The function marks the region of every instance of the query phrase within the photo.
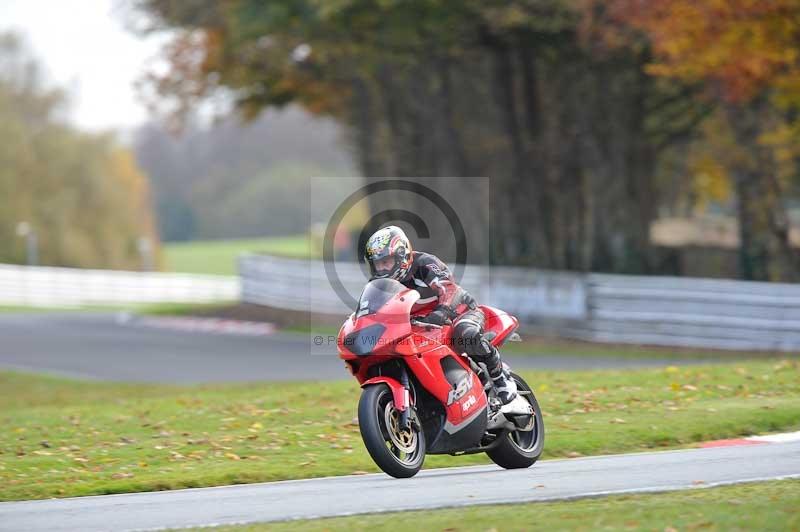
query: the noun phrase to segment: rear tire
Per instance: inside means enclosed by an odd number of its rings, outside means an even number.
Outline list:
[[[507,434],[497,447],[486,452],[492,461],[503,468],[510,469],[526,468],[532,466],[539,458],[543,452],[544,440],[544,426],[539,405],[531,389],[525,381],[512,371],[511,375],[516,382],[518,391],[531,392],[522,396],[532,404],[535,419],[533,429],[529,431],[515,431]]]
[[[408,478],[414,476],[421,468],[425,459],[426,445],[423,431],[417,431],[412,427],[405,431],[399,430],[397,423],[400,414],[394,407],[392,392],[386,384],[377,384],[369,386],[363,390],[358,407],[358,418],[361,435],[368,452],[376,464],[386,473],[396,478]],[[411,418],[415,419],[416,415],[413,408],[410,413]]]

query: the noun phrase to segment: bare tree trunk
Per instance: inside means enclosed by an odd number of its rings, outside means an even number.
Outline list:
[[[363,79],[354,79],[352,83],[355,103],[350,107],[353,111],[352,121],[354,125],[353,134],[360,167],[364,175],[368,177],[376,177],[384,174],[386,162],[382,160],[382,154],[378,144],[378,135],[377,130],[379,122],[374,112],[375,99],[371,93],[367,81]]]
[[[492,38],[489,42],[493,63],[493,92],[503,127],[509,141],[512,161],[510,178],[506,181],[507,185],[500,193],[508,194],[511,200],[513,222],[509,228],[517,243],[516,256],[511,258],[515,262],[533,263],[538,266],[549,267],[553,264],[552,255],[546,237],[545,221],[550,221],[546,213],[541,212],[542,205],[540,195],[542,191],[536,178],[536,170],[531,168],[533,164],[527,153],[525,134],[518,120],[523,116],[517,104],[515,65],[511,47],[506,43]]]
[[[631,246],[628,263],[631,271],[638,273],[651,273],[652,261],[652,252],[650,240],[650,227],[655,217],[657,200],[653,180],[655,158],[651,144],[647,138],[644,124],[646,119],[645,102],[651,80],[644,70],[645,57],[637,57],[634,61],[636,72],[630,88],[631,95],[626,100],[631,109],[631,117],[628,127],[629,142],[627,147],[628,151],[627,175],[629,196],[628,203],[633,214],[633,223],[629,225]]]
[[[763,103],[758,101],[749,106],[728,104],[725,109],[732,130],[741,150],[741,155],[732,159],[730,171],[733,176],[736,194],[740,244],[740,275],[746,280],[777,281],[796,281],[800,272],[800,259],[796,250],[792,250],[789,239],[789,224],[778,183],[773,173],[772,155],[767,152],[767,148],[758,145]]]

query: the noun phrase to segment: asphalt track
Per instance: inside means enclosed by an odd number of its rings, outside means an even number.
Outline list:
[[[351,378],[336,355],[335,346],[327,351],[313,346],[313,336],[305,334],[278,332],[265,336],[250,336],[204,333],[136,326],[136,320],[124,322],[116,313],[48,312],[21,314],[0,314],[0,368],[51,373],[73,377],[105,380],[178,383],[285,380],[326,380]],[[667,358],[637,359],[620,357],[540,356],[533,357],[509,356],[504,359],[515,369],[594,369],[645,366],[662,366],[677,363]]]
[[[544,460],[525,470],[505,471],[496,466],[479,466],[424,470],[412,479],[396,480],[382,474],[338,477],[173,491],[62,499],[0,503],[0,531],[53,531],[80,530],[84,532],[162,529],[338,516],[352,514],[486,504],[570,499],[615,494],[665,491],[779,478],[800,477],[800,442],[794,442],[591,457],[566,460]]]

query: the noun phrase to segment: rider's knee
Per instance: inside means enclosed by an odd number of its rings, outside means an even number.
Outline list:
[[[463,352],[477,360],[482,361],[493,353],[493,348],[489,341],[484,336],[479,327],[469,326],[464,325],[460,329],[462,330],[457,330],[457,336],[453,335],[458,343],[457,347]]]
[[[485,361],[493,355],[495,351],[495,349],[489,341],[485,338],[483,334],[479,334],[474,340],[472,347],[472,352],[468,354],[481,361]]]

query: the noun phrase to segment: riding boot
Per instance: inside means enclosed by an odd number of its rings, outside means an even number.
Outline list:
[[[503,367],[498,350],[486,340],[482,339],[482,346],[487,353],[484,359],[489,375],[493,382],[497,396],[504,405],[509,403],[515,399],[517,395],[517,388],[514,380]]]

